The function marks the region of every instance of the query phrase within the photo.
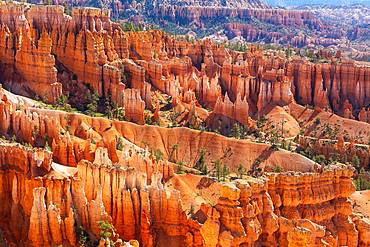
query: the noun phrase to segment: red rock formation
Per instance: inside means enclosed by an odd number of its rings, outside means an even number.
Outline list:
[[[43,186],[39,188],[34,188],[33,193],[34,201],[31,213],[30,222],[29,232],[28,234],[33,246],[51,246],[51,239],[50,232],[48,224],[48,215],[44,199],[46,190]]]
[[[2,38],[0,43],[3,62],[13,63],[24,75],[32,89],[40,95],[53,90],[52,99],[60,96],[60,86],[46,89],[45,85],[56,85],[54,62],[51,54],[56,55],[57,62],[62,64],[77,76],[77,80],[87,83],[102,96],[106,96],[110,93],[112,100],[122,104],[121,96],[125,87],[120,78],[122,58],[131,58],[134,62],[124,61],[124,72],[131,74],[130,82],[132,88],[139,89],[141,97],[148,109],[155,110],[151,102],[150,91],[152,85],[164,92],[172,96],[174,100],[188,92],[189,88],[196,91],[196,98],[200,105],[213,107],[221,93],[220,84],[226,89],[231,101],[235,103],[239,92],[243,100],[245,95],[252,114],[261,110],[272,101],[293,102],[293,96],[299,103],[306,104],[314,103],[322,108],[327,104],[336,111],[340,110],[343,115],[346,108],[338,109],[346,100],[356,108],[365,106],[370,99],[368,69],[358,68],[350,61],[343,60],[342,64],[332,63],[320,67],[295,58],[290,62],[278,57],[265,57],[250,46],[248,55],[229,51],[222,46],[219,48],[208,40],[194,45],[172,39],[160,31],[125,33],[118,29],[118,25],[109,21],[109,12],[100,10],[75,8],[73,18],[64,15],[62,7],[52,6],[33,6],[26,12],[16,4],[1,5],[5,14],[12,8],[17,9],[16,13],[22,21],[17,27],[19,31],[15,31],[14,27],[3,26],[0,33]],[[236,15],[255,16],[260,20],[287,25],[307,25],[321,30],[323,26],[310,13],[278,10],[230,9],[216,9],[208,12],[207,17],[231,12]],[[36,77],[29,72],[33,65],[44,57],[45,71]],[[176,14],[194,10],[190,7],[180,7],[173,9]],[[158,13],[164,13],[172,8],[162,6],[157,9]],[[205,10],[198,7],[196,16],[202,16]],[[4,16],[3,23],[10,26],[10,19]],[[245,28],[241,25],[227,24],[232,28]],[[40,84],[32,84],[31,80],[44,82]],[[273,74],[272,70],[276,70],[276,80]],[[29,63],[25,58],[33,58]],[[321,54],[326,57],[323,50]]]
[[[235,186],[230,185],[226,186],[225,185],[221,187],[221,197],[220,197],[217,205],[215,206],[218,212],[220,212],[220,223],[223,227],[220,230],[218,241],[220,245],[225,246],[237,246],[241,244],[246,241],[247,236],[244,228],[241,221],[243,217],[243,211],[239,204],[238,200],[240,196],[240,190]]]
[[[13,186],[3,188],[6,190],[12,188],[12,196],[14,203],[21,203],[26,213],[31,216],[31,226],[41,230],[40,235],[50,231],[49,238],[29,238],[34,244],[41,240],[43,245],[48,245],[52,240],[57,243],[66,238],[71,243],[76,243],[76,235],[71,231],[67,232],[67,226],[74,226],[73,215],[78,211],[77,224],[82,224],[96,235],[100,231],[95,223],[100,220],[107,220],[115,225],[118,232],[123,239],[138,238],[141,231],[141,240],[145,243],[154,243],[153,240],[160,241],[155,235],[153,230],[161,228],[171,237],[184,236],[184,241],[200,247],[203,238],[209,246],[236,242],[249,244],[258,243],[264,244],[277,242],[293,244],[300,242],[324,241],[333,245],[349,245],[357,242],[366,243],[366,231],[370,226],[367,222],[359,219],[353,220],[361,233],[359,236],[353,222],[348,217],[351,213],[351,206],[346,198],[355,190],[350,179],[354,170],[343,165],[329,166],[320,173],[303,174],[295,173],[267,174],[269,180],[257,179],[237,180],[235,184],[223,185],[221,198],[215,208],[204,209],[208,215],[204,226],[187,219],[181,207],[181,202],[178,191],[173,191],[168,198],[161,183],[162,173],[170,175],[170,167],[158,168],[160,172],[153,172],[150,182],[143,173],[134,170],[139,169],[148,172],[149,166],[137,165],[139,159],[128,156],[121,165],[130,166],[135,163],[137,168],[123,168],[118,165],[111,165],[106,153],[102,163],[103,153],[96,152],[94,165],[87,161],[79,161],[78,172],[72,179],[44,179],[32,185],[36,187],[45,187],[37,190],[44,191],[40,198],[35,196],[35,202],[32,210],[27,204],[33,196],[24,191],[24,187],[15,190],[17,184],[24,184],[26,178],[18,175],[21,180],[13,180]],[[20,156],[6,150],[1,156],[13,161],[17,161],[8,154]],[[44,198],[45,193],[50,205],[47,211],[45,203],[40,199]],[[36,174],[40,174],[41,167],[35,165]],[[3,161],[2,164],[13,164],[8,161]],[[75,211],[71,211],[71,205],[75,205]],[[31,179],[28,184],[32,186]],[[146,186],[148,180],[150,187]],[[18,166],[18,161],[13,165]],[[31,167],[30,163],[25,165]]]
[[[349,194],[353,193],[354,189],[351,179],[353,168],[342,165],[332,165],[325,168],[321,174],[310,173],[301,174],[297,173],[267,174],[268,180],[259,179],[237,180],[235,185],[223,185],[221,198],[216,206],[217,210],[211,207],[202,209],[207,213],[207,219],[200,230],[208,246],[231,244],[237,242],[251,245],[258,243],[263,245],[279,243],[288,246],[303,246],[302,244],[320,243],[328,246],[345,245],[357,246],[357,241],[368,241],[362,240],[356,229],[355,224],[362,231],[370,226],[369,222],[364,221],[357,218],[353,221],[347,216],[351,215],[350,204],[347,198]]]
[[[229,33],[228,35],[235,36],[240,36],[244,37],[247,41],[251,42],[264,39],[273,43],[275,42],[282,37],[282,33],[272,32],[270,33],[263,30],[259,30],[254,28],[253,29],[251,25],[242,24],[238,23],[226,23],[225,27],[227,31],[228,29]]]
[[[354,146],[353,140],[351,138],[350,143],[350,144],[345,146],[343,137],[339,137],[338,142],[334,145],[326,145],[319,141],[314,146],[310,145],[308,139],[302,138],[300,142],[300,146],[305,149],[310,146],[317,154],[322,155],[329,159],[330,157],[333,153],[337,153],[339,158],[342,159],[345,153],[349,162],[352,161],[352,158],[355,154],[359,159],[359,163],[360,167],[365,166],[370,162],[370,156],[368,152],[357,146]]]
[[[174,176],[173,164],[166,161],[155,162],[148,152],[129,144],[118,153],[115,141],[98,141],[95,146],[91,144],[92,137],[100,139],[104,132],[113,130],[136,143],[139,128],[133,124],[113,121],[110,129],[104,129],[111,122],[97,118],[91,118],[72,113],[53,112],[53,117],[48,117],[49,110],[38,109],[18,103],[1,89],[0,94],[0,131],[9,139],[14,134],[17,141],[26,141],[35,146],[43,146],[47,141],[52,144],[53,153],[46,150],[26,148],[18,144],[0,143],[0,199],[5,203],[0,209],[0,223],[6,237],[14,245],[48,246],[56,244],[77,245],[76,228],[84,225],[92,240],[98,240],[98,221],[105,220],[113,224],[123,240],[137,239],[145,246],[163,245],[180,246],[216,246],[251,245],[274,246],[278,244],[292,246],[309,244],[328,245],[367,246],[369,222],[353,214],[348,197],[355,190],[352,182],[353,168],[342,165],[330,165],[315,173],[295,173],[267,174],[259,179],[240,180],[222,185],[220,198],[215,206],[203,206],[204,219],[197,221],[189,219],[182,207],[180,192],[176,190],[166,192],[162,183]],[[126,118],[144,124],[144,107],[151,108],[151,86],[172,96],[174,104],[182,100],[190,103],[189,110],[195,109],[196,101],[214,108],[214,113],[227,116],[244,124],[249,122],[249,115],[262,110],[272,102],[287,104],[294,102],[293,95],[302,104],[316,103],[318,110],[328,103],[336,111],[351,112],[368,104],[369,69],[359,68],[350,61],[343,60],[342,64],[332,63],[320,66],[295,58],[291,62],[276,56],[265,56],[253,46],[247,55],[212,45],[209,40],[195,44],[176,41],[158,30],[136,33],[124,33],[109,21],[109,12],[95,9],[74,9],[74,18],[64,16],[60,7],[46,6],[31,7],[27,12],[13,3],[0,4],[0,13],[11,13],[0,16],[5,25],[0,30],[1,62],[22,74],[33,90],[41,90],[55,74],[54,64],[61,64],[78,77],[77,81],[89,82],[91,87],[102,96],[107,96],[109,91],[113,100],[120,100],[123,89]],[[312,27],[321,28],[320,23],[304,13],[287,12],[275,10],[264,11],[240,9],[231,12],[235,14],[258,15],[261,20],[289,25],[302,25],[309,21]],[[355,154],[368,163],[368,153],[354,149],[352,142],[347,151],[341,140],[334,149],[351,157]],[[39,76],[45,79],[40,85],[34,85],[31,81],[37,79],[30,71],[35,64],[41,66]],[[183,130],[179,145],[195,132]],[[17,27],[6,24],[14,17],[18,18]],[[329,155],[334,151],[316,144],[318,148]],[[221,140],[229,145],[225,138],[212,135],[212,141]],[[63,130],[66,123],[71,124],[70,133]],[[127,77],[124,85],[121,81],[121,72]],[[365,110],[360,113],[360,119],[365,119]],[[230,13],[228,9],[223,9],[221,14]],[[65,122],[63,116],[74,118]],[[71,136],[84,137],[88,142]],[[204,15],[202,8],[198,14]],[[127,84],[133,89],[125,89]],[[174,129],[167,133],[176,133]]]
[[[38,47],[35,46],[35,40],[32,39],[27,32],[20,35],[22,41],[19,48],[16,53],[15,58],[15,66],[22,74],[27,81],[27,85],[39,95],[43,98],[45,94],[49,94],[49,101],[53,101],[57,99],[61,96],[61,84],[57,83],[55,63],[54,57],[50,54],[52,41],[46,32],[42,32],[39,39],[37,41]],[[36,69],[39,73],[34,73]]]
[[[262,27],[252,26],[248,24],[234,23],[228,23],[224,25],[226,30],[226,35],[230,38],[239,37],[243,37],[247,41],[251,42],[264,40],[267,43],[274,43],[278,42],[283,43],[288,43],[297,47],[301,47],[306,46],[311,44],[327,46],[332,45],[337,45],[341,42],[337,38],[342,38],[344,34],[338,34],[339,37],[330,37],[330,35],[324,35],[331,38],[318,38],[308,37],[306,34],[304,37],[300,36],[296,36],[291,33],[284,36],[280,33],[274,32],[268,32],[262,29],[258,29]],[[332,54],[327,51],[328,50],[319,51],[323,59],[328,59],[332,58]],[[325,33],[325,30],[321,30],[321,33]]]
[[[314,101],[315,106],[317,106],[323,109],[324,109],[326,105],[330,105],[328,103],[328,97],[327,93],[328,89],[324,90],[323,81],[321,70],[321,66],[320,65],[316,65],[315,70],[315,79],[314,86],[315,84],[314,91],[315,93],[313,101]]]
[[[124,169],[119,167],[115,169],[111,170],[104,166],[92,166],[87,162],[80,162],[78,167],[82,180],[85,184],[85,188],[87,201],[89,201],[97,190],[96,185],[103,181],[102,191],[104,207],[108,214],[112,215],[113,225],[117,226],[117,232],[125,239],[133,238],[138,236],[135,229],[140,225],[140,219],[145,220],[139,216],[145,212],[146,217],[150,216],[150,228],[155,227],[162,227],[171,236],[185,235],[186,232],[193,229],[189,224],[182,210],[178,192],[173,191],[171,196],[168,199],[161,182],[162,174],[157,172],[152,174],[151,185],[147,191],[146,184],[146,175],[135,172],[135,168],[128,168]],[[144,234],[143,241],[149,243],[154,236]],[[92,179],[88,177],[92,169],[95,171]],[[106,176],[111,173],[112,178]],[[144,211],[140,214],[140,208]],[[194,237],[200,237],[200,233]],[[149,208],[144,207],[145,203]],[[167,228],[170,224],[171,228]],[[144,237],[150,238],[146,240]],[[113,192],[113,197],[110,196]]]
[[[362,108],[358,116],[359,121],[361,121],[365,122],[370,123],[370,114],[369,110],[365,110],[365,108]]]
[[[239,122],[244,126],[246,125],[250,125],[250,120],[248,114],[249,107],[245,96],[242,102],[242,99],[241,101],[240,92],[234,105],[229,98],[227,94],[226,94],[224,102],[221,101],[220,96],[216,103],[214,109],[214,113],[229,117],[231,119],[237,120]]]
[[[145,102],[141,99],[140,95],[140,91],[136,89],[126,89],[125,92],[124,103],[125,101],[125,119],[129,121],[137,122],[141,124],[144,124],[144,114]]]
[[[200,230],[201,233],[204,239],[205,245],[206,246],[213,247],[217,246],[218,241],[218,237],[220,229],[220,222],[219,217],[220,219],[220,214],[217,210],[216,208],[211,207],[207,209],[206,208],[207,218],[207,219]]]
[[[211,8],[207,7],[183,6],[180,7],[159,5],[155,10],[155,14],[163,17],[168,16],[174,21],[179,18],[183,18],[191,22],[201,23],[201,18],[214,18],[218,16],[230,16],[242,18],[255,18],[262,22],[268,22],[277,25],[282,25],[290,26],[295,25],[303,27],[308,24],[312,29],[323,30],[325,27],[320,20],[316,19],[311,12],[306,12],[290,11],[274,9],[267,9],[271,7],[265,5],[254,8],[253,7],[249,8],[235,8],[215,7]]]
[[[266,71],[262,78],[264,83],[261,83],[260,94],[258,98],[257,107],[259,111],[263,110],[271,102],[278,102],[282,101],[288,104],[294,102],[294,98],[291,89],[291,85],[286,76],[284,76],[284,72],[281,68],[277,73],[273,68],[271,71]]]

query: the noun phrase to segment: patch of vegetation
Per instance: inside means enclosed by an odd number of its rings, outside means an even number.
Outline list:
[[[99,234],[100,237],[106,239],[108,239],[112,234],[115,230],[114,226],[112,225],[107,221],[98,221],[97,223],[100,225],[97,227],[101,229],[101,232]]]

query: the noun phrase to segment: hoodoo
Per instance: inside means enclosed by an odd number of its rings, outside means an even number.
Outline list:
[[[0,2],[0,201],[0,246],[213,246],[370,246],[370,225],[365,204],[353,203],[351,195],[361,199],[356,190],[370,189],[368,166],[370,158],[368,136],[370,132],[370,70],[368,66],[324,49],[309,53],[326,61],[314,61],[287,46],[284,54],[255,45],[245,46],[246,52],[235,51],[229,44],[215,44],[209,39],[188,42],[185,37],[180,38],[157,29],[135,31],[124,31],[120,23],[112,22],[109,9],[73,7],[70,17],[62,6],[50,5],[45,6],[14,2]],[[253,18],[261,22],[323,31],[327,24],[314,17],[312,13],[277,9],[256,0],[247,1],[207,1],[201,6],[194,7],[189,1],[180,1],[183,6],[173,6],[167,1],[160,1],[152,10],[157,16],[186,20],[199,27],[204,19],[222,16]],[[249,24],[228,22],[224,32],[240,35],[250,42],[261,38],[284,39],[282,34],[261,31]],[[119,13],[123,3],[114,1],[114,13]],[[145,4],[129,1],[136,8],[145,11]],[[304,39],[291,44],[308,44],[310,40]],[[328,44],[329,40],[319,40],[318,44]]]

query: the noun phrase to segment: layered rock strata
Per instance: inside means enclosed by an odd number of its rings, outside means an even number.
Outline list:
[[[201,233],[207,246],[238,246],[243,243],[250,246],[258,243],[265,246],[274,246],[278,243],[284,246],[314,246],[318,245],[325,246],[357,246],[359,242],[368,241],[361,240],[362,224],[366,222],[365,228],[369,226],[370,221],[356,221],[356,216],[351,214],[351,204],[347,197],[356,190],[351,180],[354,169],[343,165],[332,165],[325,168],[320,174],[312,173],[298,173],[266,174],[265,178],[260,179],[238,180],[233,184],[224,184],[221,188],[221,196],[218,203],[215,207],[203,206],[207,219],[201,229]]]
[[[189,103],[189,95],[195,93],[196,101],[206,107],[215,107],[218,98],[227,94],[231,102],[236,103],[239,94],[241,99],[246,98],[251,116],[262,110],[271,102],[277,102],[284,105],[295,101],[302,104],[314,104],[322,108],[327,105],[344,116],[352,118],[352,111],[366,106],[369,102],[369,69],[356,66],[353,61],[342,59],[342,63],[314,64],[296,57],[291,60],[271,55],[265,56],[255,47],[248,47],[248,53],[238,53],[213,44],[208,40],[189,45],[186,41],[178,41],[158,30],[143,32],[122,32],[116,24],[109,21],[109,12],[93,9],[74,9],[74,18],[64,15],[60,6],[32,6],[27,12],[17,3],[5,3],[0,6],[5,16],[12,9],[18,9],[14,14],[23,22],[17,23],[18,30],[13,26],[9,18],[3,18],[3,25],[0,30],[2,53],[1,63],[6,67],[13,66],[11,71],[19,71],[18,76],[6,74],[4,84],[25,95],[39,94],[42,98],[46,94],[50,94],[50,101],[61,96],[61,88],[56,79],[56,65],[62,64],[79,82],[83,82],[102,96],[109,97],[119,105],[123,105],[124,88],[138,89],[147,109],[154,110],[151,100],[150,91],[155,88],[171,96],[175,102],[182,100]],[[27,87],[16,86],[20,76],[27,80]],[[309,21],[310,17],[300,12],[301,20]],[[42,73],[32,74],[36,64]],[[44,25],[37,13],[46,21]],[[296,16],[292,12],[287,16]],[[140,116],[137,121],[142,121]]]
[[[234,23],[228,23],[224,25],[226,30],[226,35],[231,39],[235,37],[243,37],[246,41],[251,42],[259,41],[263,40],[267,43],[275,43],[278,41],[282,43],[288,43],[297,47],[301,47],[312,44],[317,45],[321,45],[326,47],[332,45],[338,45],[340,42],[337,37],[336,39],[332,38],[315,38],[307,36],[297,36],[291,33],[284,36],[280,33],[276,32],[268,32],[262,29],[259,29],[248,24]],[[324,53],[323,58],[328,58]],[[343,38],[343,34],[338,37]],[[322,33],[326,32],[322,29]]]
[[[12,226],[7,233],[16,235],[18,242],[28,234],[27,246],[53,246],[53,243],[62,244],[67,240],[70,245],[77,246],[76,231],[80,225],[92,232],[91,238],[96,239],[100,232],[97,221],[106,220],[116,226],[117,231],[123,239],[138,239],[147,246],[151,246],[162,237],[155,234],[160,228],[166,232],[170,238],[186,237],[192,232],[192,241],[196,242],[195,246],[201,246],[201,238],[198,226],[188,219],[182,209],[179,191],[173,191],[169,198],[165,192],[161,180],[163,174],[174,176],[172,171],[161,169],[161,172],[153,172],[148,186],[146,173],[137,172],[142,168],[129,167],[130,163],[123,165],[113,165],[109,159],[104,158],[104,152],[97,151],[94,164],[84,160],[78,163],[75,177],[54,178],[41,177],[51,171],[55,173],[59,170],[52,164],[51,154],[42,150],[35,150],[3,144],[0,151],[1,163],[2,192],[1,197],[8,200],[9,204],[2,208],[2,213],[10,217],[1,223],[10,222]],[[23,224],[28,231],[19,232]],[[23,163],[19,162],[15,157],[21,159]],[[105,160],[105,165],[100,161]],[[30,163],[24,163],[27,159]]]
[[[183,20],[191,22],[194,21],[199,23],[204,19],[228,16],[242,18],[255,18],[262,22],[266,22],[277,25],[296,26],[303,27],[306,25],[312,29],[321,30],[326,26],[319,20],[315,18],[312,12],[289,11],[277,9],[247,8],[210,7],[180,6],[169,6],[159,5],[155,11],[156,15],[161,16],[169,16],[173,21],[178,20]]]
[[[110,222],[115,226],[120,237],[125,240],[136,239],[149,247],[167,240],[175,246],[203,246],[257,244],[274,246],[278,242],[287,246],[316,243],[326,246],[335,246],[340,245],[355,246],[359,243],[366,243],[367,230],[370,226],[370,221],[352,214],[351,204],[347,197],[356,190],[351,180],[354,168],[340,164],[327,166],[320,173],[275,173],[267,174],[259,179],[249,178],[221,185],[221,196],[215,206],[202,205],[201,209],[207,218],[199,221],[188,219],[182,207],[179,191],[173,190],[168,197],[160,180],[173,176],[173,168],[163,163],[154,163],[148,155],[130,154],[132,150],[124,149],[118,163],[114,165],[109,157],[107,149],[100,147],[96,149],[94,163],[84,160],[79,161],[76,168],[70,168],[69,174],[61,174],[61,166],[53,163],[51,152],[42,150],[25,148],[4,143],[0,153],[1,161],[2,191],[0,197],[9,203],[4,206],[1,212],[10,216],[0,222],[11,226],[5,235],[14,235],[17,241],[24,241],[32,246],[49,246],[67,241],[74,247],[76,243],[76,230],[80,225],[93,232],[90,238],[96,239],[100,231],[97,222],[103,220]],[[29,226],[27,231],[21,231],[22,226]],[[152,175],[149,180],[146,174]],[[54,174],[54,178],[47,175]]]
[[[338,137],[337,143],[332,145],[328,145],[320,141],[316,142],[314,145],[310,144],[309,139],[304,137],[300,138],[300,147],[304,149],[311,148],[318,155],[324,155],[326,159],[330,159],[333,155],[333,154],[337,155],[339,159],[343,160],[344,155],[346,155],[348,162],[351,162],[353,157],[356,155],[359,161],[359,167],[366,167],[370,160],[370,154],[365,150],[358,146],[354,146],[354,140],[352,139],[345,145],[343,137]]]

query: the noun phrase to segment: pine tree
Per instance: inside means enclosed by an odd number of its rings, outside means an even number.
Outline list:
[[[214,174],[217,178],[218,179],[220,178],[221,172],[221,160],[218,158],[217,158],[214,163],[213,166]]]
[[[240,178],[242,178],[243,175],[245,175],[244,167],[241,163],[238,165],[237,172],[237,176]]]
[[[223,179],[225,182],[226,175],[227,177],[230,173],[230,170],[226,163],[223,165],[222,174]]]
[[[177,163],[178,167],[177,165],[178,170],[177,168],[177,174],[183,174],[184,173],[183,168],[183,163],[184,162],[180,161]]]
[[[94,93],[96,94],[91,94],[89,89],[87,92],[86,98],[87,104],[87,108],[86,113],[91,116],[95,116],[95,114],[97,111],[97,104],[99,96],[98,92]]]
[[[282,167],[281,169],[280,165],[276,165],[274,169],[274,172],[277,173],[281,173],[282,171]]]
[[[108,88],[107,96],[105,100],[105,116],[106,114],[109,120],[112,116],[112,103],[111,99],[112,97],[110,88]]]
[[[198,169],[203,175],[207,175],[207,166],[205,164],[205,153],[206,153],[204,149],[202,147],[201,152],[201,153],[200,157],[197,162]]]
[[[360,161],[359,160],[356,154],[352,157],[351,163],[356,169],[359,168]]]
[[[236,139],[240,139],[241,135],[241,130],[238,124],[236,122],[231,130],[231,136],[235,138]]]
[[[193,203],[191,203],[188,215],[190,215],[190,218],[193,219],[194,219],[194,215],[195,211]]]
[[[158,162],[161,160],[162,160],[163,152],[158,148],[154,151],[154,155],[157,163]]]
[[[112,225],[107,221],[98,221],[97,223],[99,224],[98,229],[99,227],[102,231],[99,234],[99,236],[102,238],[107,239],[113,234],[110,231],[114,232],[115,230],[114,226]]]
[[[47,90],[44,94],[43,101],[45,103],[49,102],[48,101],[49,94]]]
[[[69,15],[70,15],[70,11],[68,6],[66,2],[63,2],[62,6],[64,7],[64,14]]]
[[[123,143],[122,138],[118,136],[115,137],[116,141],[116,149],[122,151],[123,149],[123,145],[124,147]]]

